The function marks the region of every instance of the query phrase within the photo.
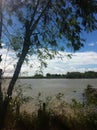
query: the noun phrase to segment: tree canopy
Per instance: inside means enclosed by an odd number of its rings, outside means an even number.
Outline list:
[[[19,52],[19,54],[21,53],[23,46],[30,46],[29,49],[29,53],[34,54],[38,52],[40,56],[43,51],[43,50],[39,50],[39,48],[45,48],[44,50],[46,54],[48,54],[48,48],[52,50],[64,50],[64,47],[69,46],[67,47],[72,47],[73,50],[79,50],[84,44],[84,39],[80,37],[82,36],[80,34],[84,31],[90,32],[97,29],[97,19],[96,15],[97,11],[97,1],[95,0],[86,0],[88,1],[82,0],[45,0],[18,0],[7,0],[4,5],[6,6],[7,11],[5,16],[7,20],[6,19],[8,26],[10,23],[12,29],[8,29],[10,34],[12,47],[14,50]],[[63,44],[60,46],[58,42],[61,38]],[[26,40],[25,45],[24,43],[25,39]]]

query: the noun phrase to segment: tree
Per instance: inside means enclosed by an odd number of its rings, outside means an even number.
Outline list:
[[[59,50],[63,50],[66,45],[71,48],[75,51],[80,49],[83,45],[84,44],[84,40],[81,36],[80,34],[84,31],[90,32],[97,29],[97,17],[96,19],[97,11],[97,1],[95,0],[86,0],[88,1],[82,0],[31,0],[6,0],[5,3],[6,8],[5,15],[6,19],[5,24],[10,24],[13,29],[14,27],[13,31],[8,26],[8,31],[11,32],[10,37],[11,38],[10,43],[13,49],[18,52],[17,55],[19,58],[12,78],[10,83],[9,84],[7,92],[7,96],[8,100],[12,95],[12,92],[22,66],[27,55],[30,54],[32,55],[36,53],[38,58],[41,63],[41,66],[46,65],[44,61],[45,59],[49,58],[53,58],[57,51]],[[59,39],[63,41],[63,45],[61,47],[58,43]]]
[[[14,2],[11,1],[13,0],[8,0],[8,4],[13,8],[10,9],[13,16],[13,12],[17,18],[19,23],[16,27],[17,30],[17,27],[19,31],[14,34],[13,37],[13,49],[15,49],[15,51],[19,51],[19,60],[16,67],[14,74],[10,83],[8,87],[8,91],[7,92],[9,98],[12,94],[12,90],[20,72],[21,67],[28,53],[30,52],[38,54],[38,57],[42,64],[44,64],[43,60],[47,58],[47,56],[51,58],[53,56],[49,53],[48,48],[51,48],[51,51],[61,49],[64,47],[64,43],[63,46],[59,48],[58,47],[58,40],[63,38],[66,40],[64,41],[65,45],[67,40],[69,45],[75,50],[73,51],[79,50],[83,45],[84,39],[81,38],[80,34],[83,30],[90,32],[93,30],[97,29],[97,21],[95,16],[97,12],[97,1],[95,0],[90,0],[86,1],[82,0],[83,1],[77,0],[66,0],[61,0],[59,3],[59,0],[46,0],[48,1],[42,0],[36,0],[30,1],[32,0],[25,1],[27,0],[21,1],[14,0]],[[18,45],[18,47],[14,46],[14,44]],[[15,34],[17,33],[21,34],[22,35]],[[22,31],[19,30],[22,28]],[[22,41],[19,40],[22,39]]]

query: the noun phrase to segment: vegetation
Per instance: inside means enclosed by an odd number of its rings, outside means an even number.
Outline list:
[[[88,85],[84,92],[84,104],[76,101],[77,100],[72,100],[71,104],[66,103],[63,99],[64,94],[58,93],[55,98],[53,96],[52,98],[50,97],[47,98],[45,103],[41,102],[43,101],[40,102],[41,95],[39,93],[39,97],[36,103],[37,109],[32,113],[27,113],[27,111],[23,111],[23,110],[19,113],[18,114],[16,108],[18,107],[14,107],[13,103],[14,103],[15,99],[17,99],[17,96],[13,98],[12,102],[9,104],[8,111],[5,122],[5,127],[6,129],[23,130],[64,130],[96,130],[97,128],[97,109],[96,111],[97,106],[97,102],[96,98],[97,94],[97,89],[94,88],[90,85]],[[18,101],[23,102],[23,98],[22,98]],[[18,102],[16,102],[15,105],[17,106],[18,104]],[[21,107],[22,103],[20,106]],[[94,91],[96,90],[96,92]],[[95,95],[94,93],[95,92]]]
[[[68,72],[66,76],[66,78],[97,78],[97,72],[89,71],[84,73],[78,72]]]
[[[97,105],[97,89],[92,87],[91,85],[88,85],[86,89],[85,90],[85,95],[84,95],[86,99],[87,104],[93,104]]]
[[[72,79],[76,79],[87,78],[85,79],[89,78],[92,79],[93,78],[97,78],[97,72],[92,71],[89,71],[85,72],[81,73],[83,72],[68,72],[65,74],[52,74],[48,73],[44,76],[43,74],[37,74],[37,73],[33,76],[29,76],[25,77],[27,76],[22,77],[24,76],[19,76],[20,79],[24,79],[22,78],[26,79],[30,79],[35,78],[35,79],[40,78],[38,79],[45,78],[49,79],[56,78],[64,78],[62,79],[66,78],[69,79],[67,78]],[[13,77],[7,77],[9,76],[3,78],[7,79],[11,79]]]
[[[46,76],[44,76],[41,74],[35,74],[34,76],[30,77],[24,77],[25,78],[69,78],[73,79],[86,78],[97,78],[97,72],[91,71],[87,71],[89,72],[80,73],[82,72],[67,72],[66,76],[65,74],[53,74],[47,73]],[[20,78],[24,78],[22,77],[20,77]]]

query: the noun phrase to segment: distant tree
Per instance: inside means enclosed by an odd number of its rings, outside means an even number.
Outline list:
[[[47,78],[51,78],[51,74],[49,73],[47,73],[46,76]]]
[[[80,35],[83,31],[90,32],[97,29],[97,0],[45,0],[6,0],[4,4],[5,4],[6,8],[5,15],[4,14],[6,20],[4,21],[6,25],[11,25],[12,29],[6,26],[8,31],[10,32],[10,39],[11,37],[10,43],[13,49],[18,52],[17,55],[19,58],[12,78],[9,84],[7,92],[7,101],[4,108],[6,109],[9,100],[12,95],[12,92],[15,84],[20,72],[22,65],[28,54],[32,54],[30,55],[36,54],[39,59],[40,63],[41,61],[41,66],[46,66],[44,60],[48,58],[52,59],[58,50],[62,50],[63,51],[66,46],[66,45],[71,48],[75,51],[80,49],[83,45],[84,44],[84,40]],[[63,41],[63,45],[62,46],[57,42],[61,40]]]
[[[85,78],[97,78],[97,72],[91,71],[87,71],[89,72],[85,72],[84,75]]]
[[[97,78],[97,72],[91,71],[87,71],[89,72],[80,73],[82,72],[68,72],[67,71],[66,78]]]
[[[78,72],[68,72],[66,76],[66,78],[83,78],[85,77],[82,77],[82,73]]]
[[[45,77],[41,74],[36,74],[35,73],[34,78],[42,78]]]

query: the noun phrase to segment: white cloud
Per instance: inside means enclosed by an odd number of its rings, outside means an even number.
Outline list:
[[[0,64],[0,68],[2,68],[5,74],[6,75],[10,76],[10,74],[11,76],[14,70],[14,65],[16,64],[17,60],[16,56],[15,58],[15,54],[12,50],[8,50],[5,48],[0,50],[0,54],[2,54],[2,62]]]
[[[74,65],[82,65],[93,64],[97,64],[96,60],[97,62],[97,53],[95,52],[81,52],[83,53],[79,52],[81,53],[75,53],[71,60],[70,61],[71,64]]]
[[[91,47],[95,46],[95,43],[89,43],[88,46],[92,46]]]
[[[44,69],[43,70],[44,74],[49,73],[55,74],[54,73],[60,74],[64,74],[68,72],[68,71],[70,72],[74,71],[78,71],[82,72],[91,70],[93,71],[97,71],[97,52],[81,52],[71,54],[73,55],[71,59],[66,57],[66,55],[69,53],[65,53],[61,52],[61,53],[63,57],[62,61],[60,58],[56,57],[56,58],[51,60],[47,60],[48,67]],[[10,51],[9,51],[7,55],[7,50],[5,49],[3,49],[2,52],[3,55],[2,56],[3,61],[4,62],[0,63],[0,67],[5,68],[6,72],[5,75],[9,76],[13,74],[12,73],[14,69],[14,65],[15,65],[17,61],[18,60],[14,59],[15,55],[14,57],[14,52]],[[39,63],[35,55],[30,58],[28,66],[27,64],[25,64],[22,66],[22,70],[21,71],[23,75],[34,75],[38,68],[40,64]],[[29,66],[33,65],[32,66],[32,67]],[[13,56],[13,59],[12,57]],[[25,72],[27,73],[24,73]]]
[[[72,59],[69,59],[65,57],[65,59],[64,57],[62,61],[60,61],[60,60],[56,58],[55,60],[52,60],[52,62],[49,62],[48,67],[49,68],[45,69],[45,73],[49,72],[52,73],[56,73],[54,72],[58,73],[62,73],[63,74],[68,72],[69,71],[78,71],[82,72],[91,70],[96,71],[97,71],[97,53],[95,52],[81,52],[73,54]]]

